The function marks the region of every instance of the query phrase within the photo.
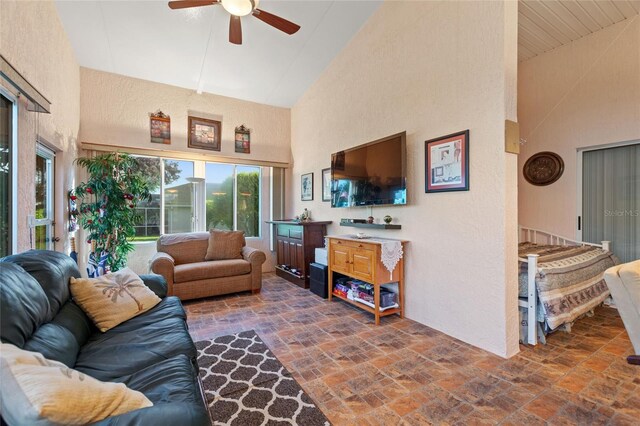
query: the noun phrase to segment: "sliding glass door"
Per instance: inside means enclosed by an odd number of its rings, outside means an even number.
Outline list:
[[[55,156],[53,152],[42,145],[38,144],[36,152],[35,199],[36,199],[35,222],[35,249],[53,250],[56,239],[54,235],[54,212],[53,208],[54,192],[54,166]]]
[[[611,241],[614,254],[623,262],[640,259],[640,143],[582,152],[582,235],[584,241],[598,243],[604,240]]]
[[[10,255],[14,250],[15,241],[14,240],[14,176],[13,159],[15,154],[14,149],[15,128],[14,127],[16,108],[15,102],[11,98],[4,96],[0,91],[0,257]]]
[[[246,237],[260,237],[260,193],[261,167],[215,163],[206,163],[206,229],[239,230],[244,231]]]
[[[194,205],[194,185],[189,178],[194,178],[194,163],[190,161],[174,160],[164,159],[164,166],[165,179],[164,192],[164,214],[165,226],[164,233],[169,234],[195,231],[194,226],[196,221]],[[173,169],[170,180],[168,178],[168,171]]]

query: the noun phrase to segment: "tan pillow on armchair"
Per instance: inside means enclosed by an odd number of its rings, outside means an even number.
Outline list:
[[[238,259],[242,259],[242,249],[245,245],[244,231],[222,231],[211,228],[210,233],[208,249],[204,260],[217,260]]]

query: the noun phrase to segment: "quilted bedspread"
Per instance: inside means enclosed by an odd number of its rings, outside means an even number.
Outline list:
[[[565,323],[570,323],[580,316],[588,312],[606,299],[610,293],[603,278],[603,274],[606,269],[618,263],[614,255],[599,248],[590,246],[575,246],[541,245],[526,242],[519,244],[519,258],[526,258],[528,254],[538,254],[538,271],[536,275],[536,284],[540,301],[544,312],[544,318],[549,328],[554,329]],[[519,293],[521,297],[526,297],[527,291],[527,262],[520,261]]]

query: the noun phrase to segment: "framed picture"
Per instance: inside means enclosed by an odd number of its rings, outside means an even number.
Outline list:
[[[188,148],[194,148],[205,149],[215,151],[221,151],[221,122],[219,121],[188,116]]]
[[[322,170],[322,201],[331,201],[331,171],[330,167]]]
[[[235,153],[241,153],[250,154],[250,130],[243,125],[235,128]]]
[[[152,143],[169,144],[171,143],[170,126],[170,117],[158,110],[156,113],[150,113],[150,139]]]
[[[301,176],[301,201],[313,201],[313,173],[308,173]]]
[[[425,142],[425,193],[457,191],[469,191],[469,130],[460,132],[430,140]]]

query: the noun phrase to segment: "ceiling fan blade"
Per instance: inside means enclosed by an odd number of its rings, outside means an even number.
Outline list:
[[[253,13],[254,16],[266,23],[290,35],[296,33],[300,28],[300,26],[285,19],[259,9],[256,9]]]
[[[178,0],[174,1],[168,1],[169,8],[174,9],[180,9],[197,7],[213,5],[218,4],[218,0]]]
[[[240,17],[233,15],[230,16],[229,33],[229,41],[234,44],[238,45],[242,45],[242,36],[241,21]]]

